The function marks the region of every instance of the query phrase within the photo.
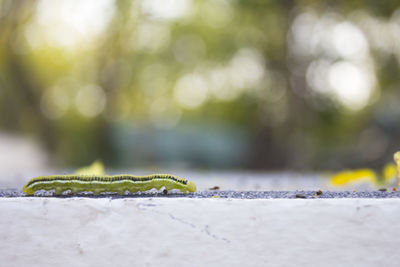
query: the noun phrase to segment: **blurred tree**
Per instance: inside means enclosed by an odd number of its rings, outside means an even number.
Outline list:
[[[198,167],[222,167],[274,169],[285,168],[301,169],[358,167],[364,165],[378,167],[389,159],[398,142],[400,110],[395,99],[399,99],[400,21],[400,5],[394,0],[380,2],[350,1],[236,1],[155,0],[141,1],[110,0],[92,1],[14,1],[2,0],[0,7],[0,129],[32,135],[43,142],[59,164],[83,164],[99,158],[114,166],[121,167],[187,161]],[[235,152],[241,157],[228,157]],[[173,145],[178,140],[187,143]]]

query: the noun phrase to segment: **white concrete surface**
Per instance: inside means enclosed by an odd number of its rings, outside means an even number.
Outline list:
[[[398,266],[400,261],[399,248],[400,199],[319,199],[315,200],[293,199],[266,199],[254,200],[232,199],[191,199],[187,198],[167,199],[107,199],[69,198],[65,199],[49,198],[1,198],[0,203],[0,266],[157,266]]]

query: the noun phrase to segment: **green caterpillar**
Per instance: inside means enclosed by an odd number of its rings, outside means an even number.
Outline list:
[[[164,187],[168,191],[173,189],[177,189],[184,193],[196,191],[196,186],[194,182],[177,176],[166,174],[156,174],[145,176],[123,175],[116,175],[112,176],[93,174],[73,174],[71,175],[60,175],[42,176],[31,179],[23,188],[23,191],[28,195],[33,195],[35,191],[42,190],[54,190],[56,195],[61,195],[64,191],[69,190],[74,194],[86,191],[90,191],[97,195],[103,192],[114,192],[123,195],[126,191],[133,192],[146,191],[154,188],[159,190]]]

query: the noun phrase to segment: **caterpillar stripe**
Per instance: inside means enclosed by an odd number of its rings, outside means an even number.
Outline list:
[[[114,192],[122,195],[127,191],[131,192],[146,191],[154,188],[158,190],[164,187],[167,190],[177,189],[184,193],[196,191],[196,186],[194,182],[174,175],[164,174],[156,174],[145,176],[123,175],[116,175],[112,176],[104,175],[76,175],[62,175],[42,176],[31,179],[23,188],[23,191],[28,195],[33,195],[35,191],[42,190],[54,190],[56,195],[61,195],[65,190],[70,190],[72,194],[86,191],[90,191],[97,195],[103,192]]]

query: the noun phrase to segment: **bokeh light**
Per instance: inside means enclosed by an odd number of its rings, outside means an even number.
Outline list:
[[[106,27],[114,14],[114,2],[111,0],[91,0],[83,2],[75,0],[70,1],[64,0],[56,2],[49,0],[40,0],[37,5],[37,10],[36,15],[31,27],[27,31],[28,38],[33,46],[37,46],[41,42],[45,41],[47,45],[66,47],[75,46],[90,41],[94,38],[99,37]]]
[[[188,109],[192,109],[197,108],[204,104],[208,97],[209,93],[208,89],[207,84],[204,78],[197,74],[189,74],[180,78],[177,82],[174,92],[174,96],[179,105],[183,107]]]
[[[76,96],[75,100],[75,104],[76,108],[83,116],[88,117],[94,117],[100,114],[104,109],[106,103],[106,99],[105,94],[102,88],[97,85],[87,85],[79,90]]]

